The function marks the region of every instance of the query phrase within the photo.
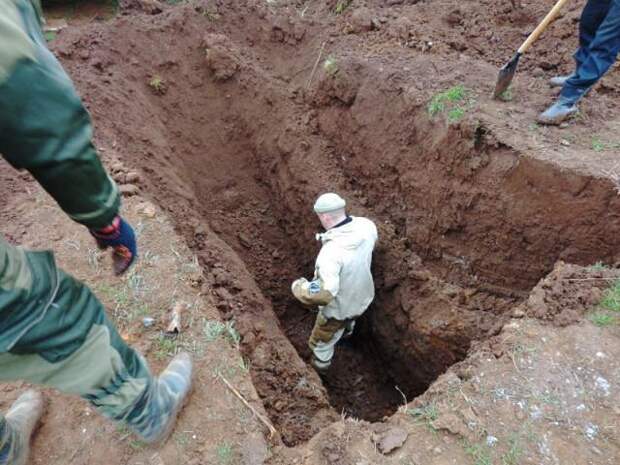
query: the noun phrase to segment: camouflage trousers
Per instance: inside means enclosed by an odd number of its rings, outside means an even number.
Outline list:
[[[345,320],[339,320],[332,318],[325,317],[319,310],[308,344],[313,354],[312,365],[320,371],[327,370],[331,364],[335,347],[338,342],[344,335],[348,336],[353,333],[355,325],[355,320],[351,319]]]
[[[53,387],[64,393],[76,394],[89,401],[98,412],[113,420],[129,423],[142,415],[142,408],[137,408],[154,382],[145,360],[124,342],[106,315],[103,306],[87,286],[57,268],[50,252],[27,252],[7,244],[0,236],[0,381],[21,381]],[[0,415],[0,455],[10,439],[10,432],[4,419]]]

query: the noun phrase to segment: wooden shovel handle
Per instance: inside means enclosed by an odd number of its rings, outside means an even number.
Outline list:
[[[542,21],[536,28],[529,36],[521,46],[518,50],[518,53],[521,54],[525,53],[530,47],[539,37],[544,31],[547,27],[558,15],[561,9],[568,0],[558,0],[557,2]]]

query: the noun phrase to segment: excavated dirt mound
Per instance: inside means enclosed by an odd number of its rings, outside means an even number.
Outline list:
[[[287,446],[303,442],[338,418],[341,412],[375,422],[424,391],[446,369],[465,358],[472,342],[496,335],[521,303],[529,314],[545,319],[564,313],[560,304],[550,304],[540,316],[525,303],[528,293],[559,259],[585,264],[616,261],[620,243],[615,156],[618,79],[612,73],[584,104],[584,116],[566,130],[533,125],[535,114],[553,99],[545,78],[570,69],[570,54],[574,47],[578,6],[570,7],[521,65],[510,103],[489,100],[499,64],[506,61],[552,2],[511,6],[511,2],[441,0],[429,2],[353,2],[338,15],[336,2],[252,2],[199,0],[171,7],[164,4],[142,9],[140,1],[111,21],[91,21],[62,30],[50,45],[70,73],[93,116],[100,152],[127,196],[142,191],[168,212],[178,231],[198,257],[206,277],[202,292],[211,294],[223,317],[235,321],[258,395]],[[379,226],[380,240],[374,259],[377,296],[350,343],[339,345],[331,373],[322,381],[309,366],[306,343],[314,318],[289,295],[290,282],[301,275],[310,276],[319,245],[313,240],[319,226],[310,208],[315,197],[323,191],[337,191],[347,198],[352,214],[371,217]],[[144,181],[136,186],[118,161],[138,171]],[[456,102],[440,100],[446,89],[460,89]]]

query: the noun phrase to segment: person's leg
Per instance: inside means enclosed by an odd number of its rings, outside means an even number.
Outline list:
[[[319,373],[325,373],[331,364],[335,346],[342,336],[347,322],[330,318],[326,318],[320,311],[316,319],[315,324],[308,342],[309,346],[313,353],[312,364]]]
[[[589,90],[609,69],[615,61],[620,50],[620,0],[612,0],[608,13],[600,25],[589,47],[588,55],[584,62],[578,67],[575,73],[565,83],[557,101],[537,118],[539,123],[546,124],[559,124],[578,111],[577,103]]]
[[[33,326],[14,343],[8,352],[0,353],[0,380],[21,380],[54,387],[66,393],[77,394],[87,399],[104,415],[115,420],[124,419],[129,412],[130,408],[154,381],[145,360],[124,342],[108,319],[101,304],[88,287],[57,269],[58,287],[55,298],[41,320]]]
[[[612,0],[588,0],[581,14],[579,26],[579,45],[573,56],[575,60],[577,69],[589,57],[589,47],[595,35],[598,28],[607,14]],[[569,79],[575,75],[576,71],[567,75],[555,76],[550,79],[549,83],[551,87],[562,87]]]
[[[28,292],[8,288],[5,294],[21,296],[17,302],[0,308],[0,360],[0,380],[21,380],[54,387],[64,392],[77,394],[88,400],[103,415],[116,421],[122,421],[145,440],[151,442],[163,439],[173,423],[184,399],[188,394],[191,381],[191,361],[186,353],[176,357],[158,379],[153,378],[144,359],[124,342],[106,316],[103,307],[87,286],[56,268],[51,254],[26,253],[5,243],[4,247],[8,252],[8,269],[24,269],[31,279],[11,280],[13,284],[21,282],[30,287]],[[51,301],[42,296],[52,295]]]
[[[589,45],[587,56],[577,69],[575,74],[566,83],[561,92],[561,97],[576,103],[585,93],[589,89],[606,73],[615,62],[620,49],[620,0],[612,0],[607,14],[597,29],[594,37]]]
[[[589,48],[596,34],[598,29],[607,15],[610,9],[613,0],[588,0],[581,14],[579,25],[579,46],[574,56],[577,68],[586,61],[589,55]]]
[[[5,418],[0,414],[0,465],[25,465],[28,459],[29,453],[29,444],[30,438],[43,412],[43,399],[40,393],[33,390],[28,390],[17,399],[11,407]]]

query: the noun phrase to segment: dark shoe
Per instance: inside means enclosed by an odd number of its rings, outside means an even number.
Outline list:
[[[573,76],[571,73],[570,75],[560,76],[556,76],[549,79],[549,83],[550,87],[563,87],[566,82],[569,79]]]
[[[41,394],[34,390],[28,390],[15,401],[6,415],[6,429],[5,434],[7,434],[8,440],[0,452],[0,464],[21,465],[25,465],[28,459],[30,448],[30,438],[42,415],[43,411],[43,398]]]
[[[538,116],[537,121],[542,124],[549,125],[558,125],[578,112],[578,108],[573,101],[560,98],[544,112]]]
[[[163,442],[171,433],[176,421],[178,414],[184,405],[191,388],[193,367],[191,358],[188,353],[182,352],[176,356],[139,401],[127,420],[128,425],[144,442],[151,443]]]

